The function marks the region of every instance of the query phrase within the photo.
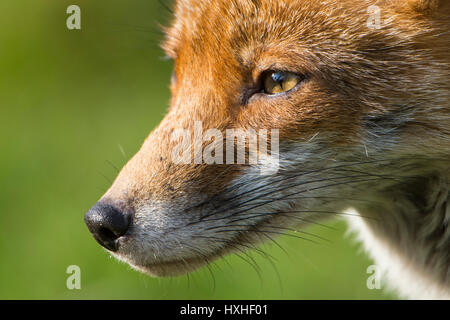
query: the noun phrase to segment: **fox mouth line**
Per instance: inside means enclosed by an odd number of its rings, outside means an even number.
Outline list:
[[[221,245],[212,252],[204,252],[200,249],[184,243],[180,243],[180,247],[185,247],[192,252],[192,256],[175,258],[147,263],[139,263],[132,261],[127,261],[135,268],[152,276],[161,277],[181,276],[209,265],[214,261],[219,259],[231,253],[243,252],[249,250],[256,250],[260,253],[266,254],[262,250],[257,248],[257,243],[259,243],[262,235],[272,232],[263,229],[275,218],[272,215],[252,224],[233,226],[235,228],[223,230],[236,233],[234,237],[230,239],[224,238],[218,236],[198,235],[194,235],[193,238],[203,238],[203,240],[212,241]],[[119,252],[118,256],[119,260],[123,260]],[[238,227],[246,227],[241,229]]]
[[[159,277],[164,277],[181,276],[194,271],[204,266],[211,264],[214,260],[218,259],[226,254],[230,249],[226,247],[222,247],[220,250],[210,254],[202,254],[197,256],[176,258],[172,260],[140,264],[127,261],[129,263],[138,270],[148,274],[152,276]]]

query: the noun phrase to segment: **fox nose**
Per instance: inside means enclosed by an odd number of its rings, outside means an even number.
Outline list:
[[[84,216],[85,223],[95,239],[100,245],[109,250],[114,252],[118,250],[118,239],[124,235],[129,228],[130,222],[130,216],[120,211],[115,207],[111,205],[101,203],[97,203]]]

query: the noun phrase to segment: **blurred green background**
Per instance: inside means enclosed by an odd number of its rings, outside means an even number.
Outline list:
[[[259,272],[237,256],[229,256],[211,266],[212,274],[205,268],[188,276],[165,279],[154,279],[139,273],[110,257],[92,238],[83,222],[83,215],[109,187],[119,168],[136,152],[149,132],[162,118],[168,105],[171,66],[158,46],[162,36],[157,24],[166,24],[171,15],[158,0],[105,1],[1,0],[0,5],[0,102],[1,109],[0,139],[0,299],[350,299],[370,299],[393,298],[380,290],[370,290],[366,288],[367,268],[372,263],[345,233],[345,224],[341,222],[330,223],[331,228],[316,227],[308,230],[328,239],[330,243],[314,244],[286,236],[278,240],[285,252],[273,244],[262,247],[275,258],[276,268],[256,253],[251,253],[259,266]],[[66,25],[66,9],[71,3],[81,6],[82,30],[67,30]],[[67,290],[66,285],[66,267],[77,264],[81,269],[81,290]]]

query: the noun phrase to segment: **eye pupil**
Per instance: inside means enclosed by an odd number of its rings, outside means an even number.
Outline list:
[[[280,93],[287,92],[291,90],[299,84],[303,78],[299,75],[294,73],[278,71],[271,71],[266,73],[263,77],[264,93],[270,95],[274,95]]]

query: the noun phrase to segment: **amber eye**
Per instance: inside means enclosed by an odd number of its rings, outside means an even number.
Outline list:
[[[274,71],[270,71],[263,74],[263,79],[264,93],[271,95],[290,91],[295,87],[302,81],[303,77],[297,74],[292,73],[288,72]]]

